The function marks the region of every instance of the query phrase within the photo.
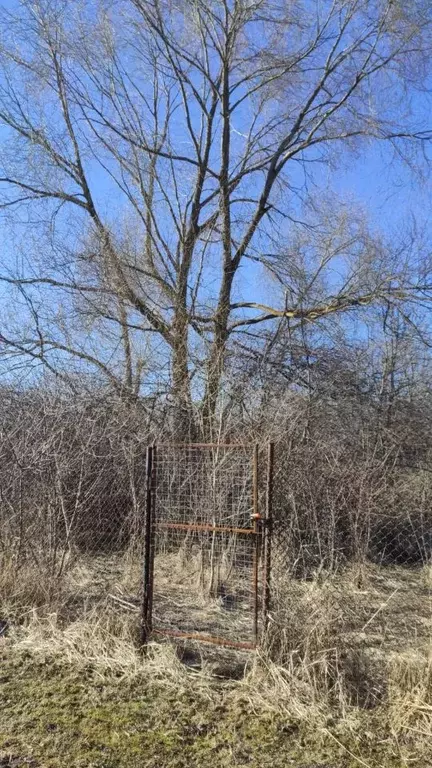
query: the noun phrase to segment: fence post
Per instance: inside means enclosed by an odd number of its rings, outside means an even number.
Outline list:
[[[273,485],[274,453],[274,443],[268,443],[267,468],[267,476],[266,505],[264,527],[264,545],[263,568],[263,595],[262,614],[263,633],[267,631],[270,605],[271,558],[272,515]]]
[[[259,509],[259,494],[258,490],[259,476],[259,467],[258,463],[259,451],[259,446],[255,444],[253,453],[253,527],[255,535],[254,538],[253,568],[253,586],[254,600],[253,609],[254,613],[253,618],[253,633],[255,645],[258,645],[258,615],[259,611],[258,604],[259,599],[258,596],[259,587],[258,580],[258,572],[260,555],[261,531]]]
[[[141,645],[143,646],[147,643],[152,627],[152,609],[153,575],[154,539],[154,460],[155,449],[154,446],[148,446],[146,452],[146,485],[144,547],[143,578],[142,606],[141,621]]]

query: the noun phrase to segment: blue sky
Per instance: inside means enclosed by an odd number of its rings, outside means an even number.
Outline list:
[[[338,168],[315,164],[312,171],[316,197],[331,191],[366,210],[373,227],[389,235],[411,224],[414,217],[420,228],[431,234],[431,228],[429,222],[432,198],[432,184],[430,175],[424,173],[423,179],[414,173],[394,154],[392,149],[383,143],[371,145],[363,142],[359,151],[355,154],[349,152],[341,156]],[[270,300],[268,284],[261,280],[260,270],[249,261],[245,261],[241,268],[241,293],[243,299],[253,298],[263,301]],[[107,182],[107,176],[93,166],[92,172],[94,187],[102,209],[111,217],[121,216],[121,202],[112,185]],[[429,94],[413,94],[412,99],[421,122],[431,122]],[[13,264],[15,260],[14,244],[0,218],[0,236],[3,240],[2,259]],[[8,292],[0,288],[0,301],[8,308]],[[3,0],[2,7],[12,7],[16,4],[14,0]],[[0,144],[7,134],[0,127]]]
[[[331,175],[329,182],[335,190],[343,195],[352,195],[365,205],[372,222],[385,231],[410,220],[413,215],[420,224],[429,224],[432,211],[432,174],[423,178],[416,177],[416,174],[403,163],[392,156],[392,149],[383,145],[365,148],[362,157],[354,160],[350,169],[339,170]]]

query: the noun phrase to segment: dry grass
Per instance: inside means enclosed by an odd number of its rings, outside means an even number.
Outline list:
[[[403,654],[397,654],[389,660],[388,669],[388,680],[389,684],[388,697],[390,720],[395,738],[403,737],[407,732],[428,739],[432,745],[432,652],[428,655],[412,652]]]
[[[156,627],[163,630],[180,630],[184,632],[223,637],[230,641],[252,643],[254,639],[252,618],[253,610],[252,571],[250,566],[245,568],[243,573],[221,567],[216,580],[212,579],[209,566],[203,564],[199,556],[186,558],[181,550],[177,553],[158,556],[155,561],[154,608],[154,622]],[[209,587],[213,581],[214,589]]]
[[[388,651],[406,651],[413,647],[426,647],[430,645],[432,634],[432,590],[429,584],[430,566],[414,569],[397,566],[385,568],[363,564],[336,575],[321,575],[314,580],[302,581],[275,574],[273,592],[275,636],[285,649],[297,648],[303,632],[307,637],[316,633],[329,635],[328,642],[335,636],[378,652],[382,648]]]
[[[425,564],[422,570],[422,580],[423,584],[431,593],[432,595],[432,563]]]
[[[356,723],[356,709],[363,704],[352,697],[355,686],[378,683],[364,677],[372,672],[372,667],[367,670],[360,655],[350,657],[338,641],[329,646],[330,630],[317,622],[303,628],[298,647],[285,656],[284,664],[273,661],[265,649],[256,655],[250,655],[244,679],[229,683],[236,695],[251,698],[260,709],[282,712],[292,719],[324,725],[335,710],[348,722]],[[211,692],[214,682],[214,665],[210,662],[194,670],[182,663],[178,648],[168,643],[151,643],[144,656],[139,652],[136,642],[136,623],[133,616],[121,616],[108,604],[64,626],[53,613],[41,619],[35,609],[23,627],[12,629],[7,641],[18,651],[27,651],[44,658],[57,658],[79,668],[90,665],[101,673],[114,672],[124,677],[143,675],[177,687],[195,685],[197,677]],[[403,732],[417,727],[424,734],[431,735],[432,719],[432,657],[414,650],[410,653],[393,653],[377,672],[382,686],[379,705],[387,710],[394,734],[398,736]],[[357,679],[352,680],[353,669]]]
[[[27,562],[18,566],[13,562],[4,558],[0,560],[0,616],[15,621],[21,621],[36,608],[42,612],[48,607],[53,604],[59,605],[61,598],[62,583],[45,568],[39,566],[32,562]]]
[[[266,713],[302,730],[318,750],[333,740],[340,756],[347,750],[353,761],[348,764],[378,765],[367,761],[368,750],[374,751],[374,741],[385,743],[390,755],[399,754],[401,766],[412,764],[425,767],[432,756],[432,659],[418,652],[394,654],[379,668],[379,676],[385,692],[373,709],[366,709],[353,698],[352,659],[338,658],[334,648],[318,647],[318,630],[312,631],[310,641],[303,648],[303,654],[292,652],[283,665],[273,662],[265,651],[251,657],[243,679],[222,682],[214,676],[215,667],[210,662],[198,669],[191,668],[181,662],[177,649],[171,644],[150,644],[144,657],[138,652],[134,638],[134,618],[119,620],[107,605],[103,613],[93,612],[63,628],[54,614],[41,620],[34,611],[25,627],[13,631],[7,641],[17,654],[30,655],[45,667],[54,661],[75,670],[93,670],[104,685],[114,674],[119,685],[138,685],[141,680],[166,690],[172,690],[173,695],[209,701],[216,709],[222,702],[231,711],[248,711],[259,721]],[[364,669],[357,658],[355,668],[356,684],[364,684]],[[422,754],[425,762],[416,763]],[[320,636],[328,640],[328,632]]]
[[[202,663],[193,670],[180,661],[179,646],[151,643],[144,658],[137,646],[140,561],[132,552],[121,556],[90,558],[71,563],[54,589],[51,581],[31,568],[1,570],[0,617],[10,620],[9,642],[19,650],[62,659],[75,666],[90,665],[103,674],[109,670],[126,677],[143,675],[178,686],[188,686],[198,679],[211,696],[215,670],[230,664],[247,670],[243,679],[232,683],[236,696],[247,698],[262,709],[281,712],[299,721],[312,722],[323,728],[336,711],[348,728],[355,728],[359,711],[384,709],[390,731],[398,741],[416,733],[423,738],[431,737],[432,708],[432,605],[429,566],[418,570],[357,565],[336,576],[321,573],[311,581],[296,581],[283,574],[274,574],[271,620],[266,640],[259,654],[235,654],[194,645]],[[229,610],[220,597],[211,598],[203,590],[197,561],[185,562],[181,554],[160,557],[157,564],[156,621],[161,610],[167,623],[244,638],[251,625],[250,604],[243,597]],[[230,584],[232,590],[244,595],[238,579]]]
[[[139,560],[130,554],[126,557],[94,558],[71,565],[63,577],[61,589],[46,602],[47,584],[37,584],[24,569],[15,583],[8,582],[8,595],[2,593],[0,613],[12,605],[20,623],[11,623],[7,638],[0,642],[19,658],[31,658],[45,669],[54,663],[55,675],[59,676],[64,665],[85,675],[90,668],[104,689],[114,677],[118,686],[135,691],[151,684],[151,696],[185,697],[185,723],[189,720],[187,709],[199,697],[201,711],[206,701],[223,740],[228,738],[219,721],[221,705],[235,723],[239,715],[257,724],[267,717],[274,728],[274,761],[281,747],[277,735],[281,723],[291,724],[315,755],[334,753],[338,758],[328,764],[375,767],[385,765],[427,767],[432,759],[432,693],[431,594],[428,570],[383,569],[362,566],[353,568],[335,577],[321,573],[309,582],[293,580],[275,573],[272,615],[268,635],[262,649],[256,654],[230,652],[198,644],[150,643],[144,655],[137,646],[138,612],[134,603],[140,578]],[[172,582],[183,580],[182,611],[194,610],[193,621],[199,615],[202,621],[219,621],[219,627],[232,630],[232,625],[220,623],[225,609],[221,602],[202,593],[194,566],[174,556],[159,562],[159,587],[166,592],[167,605],[172,611],[174,596]],[[201,656],[201,663],[193,666],[181,660],[185,647],[190,655]],[[232,679],[220,680],[221,669],[235,671]],[[130,714],[121,714],[125,722],[137,716],[132,707]],[[30,609],[34,589],[41,600]],[[109,710],[114,723],[117,716],[117,704]],[[234,727],[228,719],[226,729]],[[23,610],[17,611],[20,598]],[[17,713],[21,712],[17,697]]]

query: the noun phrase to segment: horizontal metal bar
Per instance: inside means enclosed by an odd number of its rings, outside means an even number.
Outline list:
[[[158,528],[191,531],[204,531],[220,533],[228,533],[247,534],[258,535],[258,532],[252,528],[240,528],[225,526],[216,526],[209,524],[202,524],[172,523],[156,522],[154,527]]]
[[[164,636],[181,638],[187,640],[195,640],[209,643],[221,646],[240,649],[251,650],[256,650],[256,643],[250,643],[233,641],[223,638],[204,635],[197,633],[190,633],[174,630],[163,630],[154,628],[152,633]]]
[[[241,449],[248,448],[252,449],[254,446],[254,444],[244,443],[157,443],[157,448],[224,448]]]

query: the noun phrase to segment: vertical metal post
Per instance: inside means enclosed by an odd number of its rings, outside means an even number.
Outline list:
[[[263,579],[263,601],[262,608],[263,634],[267,630],[270,605],[271,556],[272,518],[273,484],[274,454],[274,443],[268,443],[267,466],[266,510],[265,510],[264,533]]]
[[[152,627],[152,604],[153,582],[154,537],[154,458],[155,450],[154,446],[148,446],[146,453],[146,489],[145,512],[145,532],[143,574],[142,610],[141,619],[141,645],[143,646],[147,643]]]
[[[152,518],[150,546],[150,580],[149,601],[148,605],[150,630],[152,630],[153,604],[154,580],[154,568],[155,546],[156,527],[158,522],[157,517],[156,501],[157,479],[157,445],[152,445],[152,455],[151,488],[151,512]]]
[[[258,571],[260,552],[259,498],[258,493],[258,445],[255,444],[253,454],[253,527],[254,531],[253,572],[253,609],[254,613],[253,618],[253,635],[255,644],[258,644],[258,614],[259,610],[258,589]]]

